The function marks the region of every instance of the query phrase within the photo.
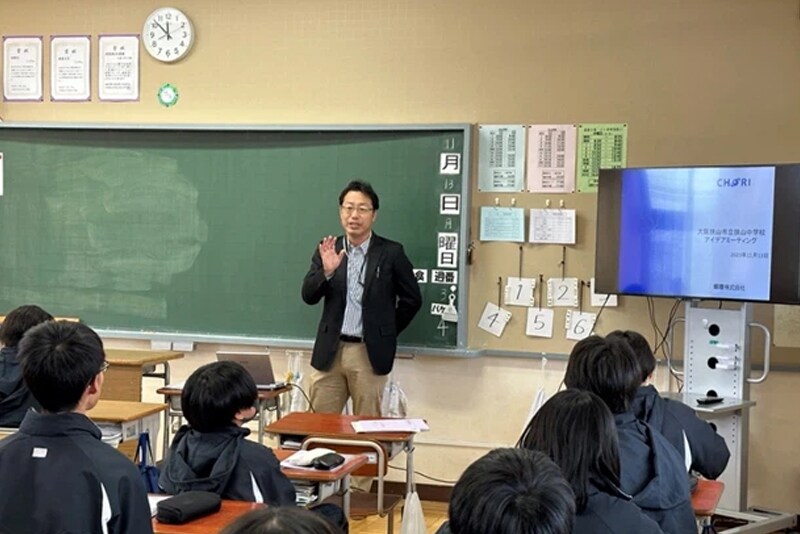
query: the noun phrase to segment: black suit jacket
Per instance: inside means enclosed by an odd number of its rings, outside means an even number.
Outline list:
[[[365,277],[362,310],[363,334],[372,368],[377,375],[386,375],[392,370],[397,344],[397,337],[409,324],[422,305],[421,295],[418,284],[413,274],[412,265],[400,244],[373,234],[366,257]],[[311,266],[304,280],[302,288],[302,299],[309,304],[316,304],[324,298],[323,312],[318,328],[312,355],[311,365],[316,369],[325,371],[332,365],[338,347],[347,298],[347,256],[343,257],[341,263],[330,280],[326,280],[318,247],[313,254]],[[344,238],[340,236],[336,243],[336,252],[344,247]]]

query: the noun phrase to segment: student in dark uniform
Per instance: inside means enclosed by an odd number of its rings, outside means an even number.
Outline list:
[[[656,366],[656,360],[649,344],[645,338],[637,332],[616,330],[607,336],[621,338],[629,344],[637,358],[641,369],[641,382],[632,405],[632,410],[636,417],[644,421],[657,430],[677,449],[684,459],[684,463],[692,470],[710,479],[717,479],[726,467],[730,456],[730,452],[724,440],[715,430],[713,426],[699,417],[692,408],[680,402],[663,398],[650,382]]]
[[[663,534],[659,526],[642,512],[620,488],[620,471],[617,433],[613,415],[601,399],[591,392],[572,389],[557,393],[540,408],[524,431],[518,442],[519,447],[543,452],[554,460],[573,489],[576,503],[576,515],[572,534]]]
[[[21,366],[17,356],[18,344],[27,330],[43,322],[53,320],[52,316],[40,307],[33,305],[25,305],[15,309],[6,316],[0,328],[0,344],[4,345],[0,351],[0,427],[19,427],[28,409],[40,407],[23,380]]]
[[[449,521],[440,527],[436,534],[568,534],[572,532],[575,508],[574,494],[558,468],[545,454],[535,450],[504,448],[494,450],[476,461],[467,468],[453,488],[448,511]]]
[[[174,437],[161,472],[159,484],[166,493],[175,494],[192,490],[199,490],[217,493],[224,499],[264,502],[271,506],[295,506],[295,487],[281,471],[279,462],[270,448],[246,439],[250,431],[242,425],[256,416],[257,388],[252,376],[238,363],[225,361],[207,364],[195,370],[190,376],[182,390],[181,403],[183,414],[189,424],[182,427]],[[343,529],[347,530],[347,521],[341,508],[334,505],[324,504],[316,508],[320,513]]]
[[[18,346],[24,379],[43,411],[28,411],[17,433],[0,442],[0,532],[45,534],[70,533],[152,534],[150,510],[144,485],[136,466],[120,452],[101,441],[101,430],[84,414],[96,405],[101,393],[106,362],[101,340],[89,327],[78,323],[48,321],[28,331]]]
[[[670,534],[685,534],[696,532],[697,528],[689,494],[689,477],[679,453],[659,432],[637,418],[630,409],[640,382],[641,372],[637,359],[627,343],[617,338],[604,338],[597,336],[591,336],[578,342],[572,350],[566,370],[564,381],[568,388],[591,391],[599,396],[613,412],[618,435],[620,463],[620,489],[633,497],[633,501],[644,513],[657,522],[663,531]]]
[[[341,534],[342,531],[312,512],[299,507],[268,507],[268,508],[251,512],[242,516],[223,530],[220,534]]]

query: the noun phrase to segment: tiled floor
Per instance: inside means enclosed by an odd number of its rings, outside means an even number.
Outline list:
[[[351,518],[350,523],[350,534],[386,534],[387,530],[387,518],[382,518],[377,515],[373,515],[362,519],[357,519]],[[428,533],[435,533],[438,528],[447,518],[447,503],[423,501],[422,505]],[[395,524],[394,533],[400,533],[400,508],[395,513]]]

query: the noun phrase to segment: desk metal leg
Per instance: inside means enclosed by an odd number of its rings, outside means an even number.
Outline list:
[[[413,436],[405,443],[406,463],[406,494],[408,494],[415,490],[414,469],[414,463],[413,459],[414,449]]]
[[[265,401],[259,398],[258,403],[258,442],[263,445],[264,433],[264,428],[265,424],[264,419],[264,413],[266,407],[264,403]]]
[[[342,490],[342,505],[345,516],[349,521],[350,515],[350,506],[351,500],[350,487],[350,483],[351,475],[348,475],[343,478],[341,483],[342,485],[341,492]]]

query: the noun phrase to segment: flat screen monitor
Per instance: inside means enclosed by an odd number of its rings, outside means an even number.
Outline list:
[[[602,170],[599,178],[595,273],[598,292],[615,294],[800,304],[800,165],[775,165],[642,168]]]

